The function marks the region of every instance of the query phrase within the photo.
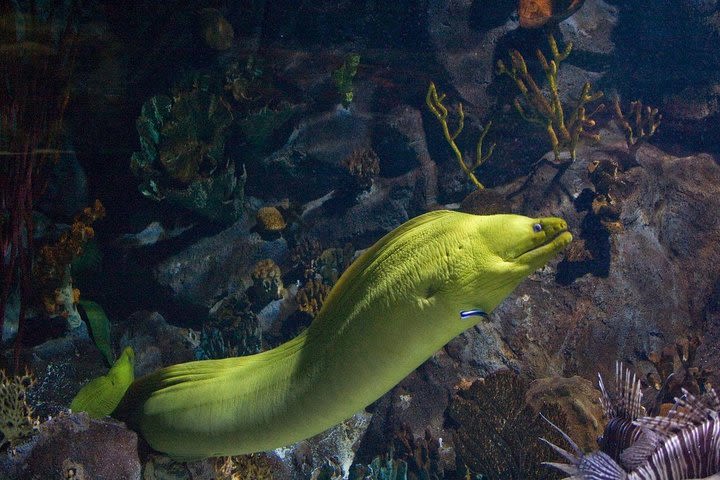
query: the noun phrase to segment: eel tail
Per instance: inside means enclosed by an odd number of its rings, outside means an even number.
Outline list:
[[[93,418],[101,418],[109,415],[115,410],[134,380],[134,350],[130,347],[126,347],[121,355],[115,362],[106,375],[93,379],[80,390],[71,402],[70,409],[76,412],[85,411]]]

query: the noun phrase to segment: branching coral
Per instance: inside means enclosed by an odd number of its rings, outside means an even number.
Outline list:
[[[23,375],[12,378],[8,377],[4,370],[0,370],[0,431],[4,437],[0,443],[0,447],[6,443],[12,448],[27,438],[38,425],[38,420],[34,418],[32,408],[27,402],[27,391],[32,388],[36,381],[34,377],[27,372]]]
[[[547,96],[529,72],[524,57],[516,50],[510,50],[512,68],[508,68],[502,60],[497,61],[498,74],[509,76],[515,83],[524,98],[524,106],[519,99],[515,99],[514,105],[519,114],[528,121],[540,125],[546,130],[550,140],[556,161],[560,160],[561,151],[568,151],[572,160],[576,159],[576,149],[580,138],[589,138],[595,141],[599,140],[599,134],[586,132],[586,128],[595,127],[595,122],[591,117],[605,106],[599,105],[594,112],[587,114],[586,105],[603,97],[603,92],[592,92],[591,84],[587,81],[583,86],[573,113],[567,118],[562,105],[558,88],[558,75],[560,63],[567,58],[572,49],[572,43],[568,43],[563,51],[559,51],[556,41],[552,34],[547,34],[552,56],[550,60],[538,49],[536,55],[544,71],[550,94]]]
[[[645,140],[654,135],[662,120],[662,116],[657,109],[649,106],[643,106],[642,102],[637,100],[630,103],[630,109],[627,115],[623,114],[620,104],[619,98],[615,98],[614,103],[614,120],[618,127],[622,129],[625,135],[628,148],[632,151],[637,148],[639,142]]]
[[[438,120],[440,124],[445,138],[452,150],[461,168],[468,176],[474,185],[479,189],[485,189],[484,185],[476,178],[474,171],[484,163],[492,154],[496,144],[491,145],[487,153],[483,155],[483,142],[492,124],[491,121],[484,127],[476,145],[475,159],[471,162],[467,162],[456,142],[457,138],[463,130],[465,116],[462,103],[458,103],[457,109],[458,113],[458,124],[455,130],[451,134],[448,122],[449,116],[449,112],[446,106],[442,103],[446,96],[445,94],[438,94],[435,84],[431,81],[426,97],[426,103],[428,107]]]

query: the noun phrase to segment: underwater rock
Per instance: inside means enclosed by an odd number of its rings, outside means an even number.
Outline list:
[[[236,223],[229,228],[213,236],[204,238],[186,249],[162,261],[155,269],[156,277],[159,283],[170,288],[176,299],[200,305],[210,306],[227,292],[243,289],[251,284],[250,273],[256,262],[268,258],[280,265],[288,254],[287,243],[283,238],[264,242],[258,233],[249,233],[251,223],[247,219]]]
[[[475,190],[464,198],[460,205],[460,211],[481,215],[489,215],[501,213],[512,213],[511,202],[506,199],[505,196],[491,189],[486,188],[481,190]]]
[[[565,42],[572,41],[575,51],[604,55],[609,55],[613,53],[615,47],[613,41],[613,31],[618,22],[618,7],[609,4],[602,0],[587,0],[580,10],[559,24]]]
[[[135,353],[135,376],[138,378],[165,366],[194,360],[193,352],[197,342],[197,334],[189,329],[168,324],[159,312],[138,311],[126,319],[115,333],[121,347],[131,346]]]
[[[566,421],[567,429],[565,430],[584,451],[597,450],[597,437],[603,433],[603,410],[599,400],[601,392],[588,380],[578,376],[568,377],[552,376],[533,381],[528,388],[525,398],[526,403],[532,407],[535,412],[543,413],[546,405],[555,405],[562,413]]]
[[[94,420],[84,413],[63,414],[42,424],[30,451],[21,456],[23,462],[17,466],[16,476],[2,477],[11,479],[24,480],[58,478],[84,480],[98,479],[111,480],[141,480],[141,470],[137,447],[138,439],[137,434],[128,429],[121,423],[111,420]]]
[[[66,336],[50,340],[24,351],[21,360],[37,378],[37,383],[28,394],[28,400],[39,418],[56,415],[66,409],[74,396],[86,382],[92,379],[107,373],[107,368],[103,356],[88,336],[66,335]]]
[[[349,419],[319,435],[287,447],[272,451],[292,474],[285,478],[309,478],[314,469],[324,465],[331,460],[343,472],[348,472],[354,460],[357,444],[364,434],[370,421],[371,415],[364,412],[359,412]]]
[[[453,86],[461,95],[462,101],[485,111],[490,110],[493,102],[487,88],[493,81],[495,66],[495,50],[500,40],[506,35],[519,27],[518,22],[507,19],[505,23],[482,32],[476,31],[467,19],[472,18],[472,8],[477,2],[470,0],[453,1],[441,0],[428,1],[427,30],[434,49],[434,57],[446,70]],[[496,8],[495,2],[485,2],[491,10]]]
[[[579,374],[591,379],[597,366],[610,369],[616,358],[632,361],[661,348],[667,343],[702,325],[702,317],[720,273],[719,218],[714,214],[720,207],[720,166],[711,156],[702,154],[684,158],[674,157],[650,145],[642,145],[633,160],[638,166],[626,170],[618,194],[623,205],[620,221],[625,231],[610,238],[604,262],[588,263],[586,268],[564,262],[531,276],[532,281],[523,283],[493,314],[500,320],[502,336],[517,359],[542,376],[558,368],[566,374]],[[542,215],[551,211],[566,218],[575,232],[582,219],[573,202],[589,184],[583,169],[600,154],[612,153],[621,165],[628,163],[626,147],[618,132],[605,131],[602,147],[584,146],[576,161],[558,179],[556,167],[540,167],[521,194],[512,198],[519,211]],[[547,318],[553,318],[552,327],[548,330]]]

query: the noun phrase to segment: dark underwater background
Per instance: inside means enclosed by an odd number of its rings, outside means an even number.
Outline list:
[[[563,440],[538,414],[546,414],[586,451],[594,450],[607,422],[599,399],[598,372],[612,385],[618,360],[641,380],[644,407],[650,416],[664,413],[683,389],[701,395],[718,382],[720,322],[720,2],[716,0],[534,1],[551,9],[537,28],[523,28],[519,0],[314,0],[138,1],[12,0],[0,10],[2,96],[0,100],[0,279],[2,331],[0,407],[0,478],[171,479],[555,479],[563,476],[541,463],[559,458],[539,437],[561,444]],[[504,213],[565,218],[575,239],[566,251],[528,279],[483,322],[456,338],[383,397],[342,424],[318,436],[273,452],[184,463],[155,452],[121,423],[67,411],[74,396],[90,380],[104,374],[127,345],[135,349],[135,377],[178,362],[253,354],[274,348],[307,328],[338,278],[360,252],[405,221],[441,207],[480,214]],[[443,98],[450,133],[458,127],[461,103],[465,127],[451,140],[427,103],[432,83]],[[570,135],[554,145],[546,127],[552,98],[560,103]],[[549,82],[541,59],[558,61],[559,71]],[[539,90],[523,96],[516,79],[536,82]],[[449,143],[454,141],[472,178],[461,167]]]

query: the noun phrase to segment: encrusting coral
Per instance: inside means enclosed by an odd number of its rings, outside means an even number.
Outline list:
[[[219,457],[215,460],[214,467],[217,480],[272,480],[274,477],[272,467],[266,454],[257,454],[223,457]]]
[[[0,428],[3,438],[0,442],[0,447],[7,443],[13,448],[29,437],[38,424],[38,420],[33,417],[33,410],[27,401],[27,391],[32,388],[36,381],[34,377],[28,372],[20,376],[8,377],[4,370],[0,370]]]
[[[259,208],[256,214],[257,229],[260,234],[265,237],[274,237],[280,235],[287,225],[281,212],[275,207],[269,206]]]
[[[502,60],[497,61],[497,70],[499,75],[507,75],[513,80],[524,98],[524,106],[517,97],[514,102],[515,108],[521,116],[530,122],[540,125],[547,131],[556,161],[560,160],[561,152],[567,151],[573,161],[576,157],[576,149],[580,138],[588,138],[598,142],[600,134],[587,132],[586,128],[595,127],[595,121],[590,117],[605,107],[602,103],[595,111],[589,114],[586,111],[586,105],[603,97],[603,92],[592,92],[591,84],[587,81],[583,86],[576,106],[569,118],[565,113],[560,98],[558,87],[558,75],[560,63],[567,58],[572,49],[572,43],[568,42],[563,52],[559,51],[557,43],[552,34],[548,34],[548,40],[552,56],[550,60],[538,49],[536,55],[544,71],[549,90],[549,98],[544,92],[529,72],[524,58],[517,49],[509,51],[512,67],[508,68]]]
[[[461,151],[456,142],[457,138],[463,130],[465,116],[462,103],[458,103],[457,109],[458,113],[458,125],[454,132],[451,133],[448,125],[449,112],[446,106],[442,103],[446,96],[445,94],[438,94],[435,84],[431,81],[426,97],[426,103],[428,107],[438,120],[440,124],[445,138],[452,150],[461,168],[466,174],[474,185],[479,189],[485,189],[484,185],[475,176],[474,171],[484,163],[492,154],[496,144],[491,145],[487,153],[483,155],[483,142],[493,122],[490,122],[484,127],[476,145],[475,158],[473,162],[468,163],[465,159]]]
[[[318,313],[323,303],[330,291],[331,287],[323,283],[321,279],[316,278],[307,281],[307,283],[303,287],[299,289],[296,295],[296,300],[298,304],[298,309],[303,312],[313,317]]]
[[[253,284],[248,290],[248,294],[253,304],[253,310],[258,311],[263,307],[272,301],[282,298],[284,289],[282,278],[282,273],[278,265],[271,259],[265,259],[256,263],[250,275]]]
[[[351,194],[356,194],[370,189],[375,178],[379,175],[380,171],[379,159],[375,151],[371,148],[354,150],[343,162],[347,168],[352,178],[352,184],[349,188]]]

